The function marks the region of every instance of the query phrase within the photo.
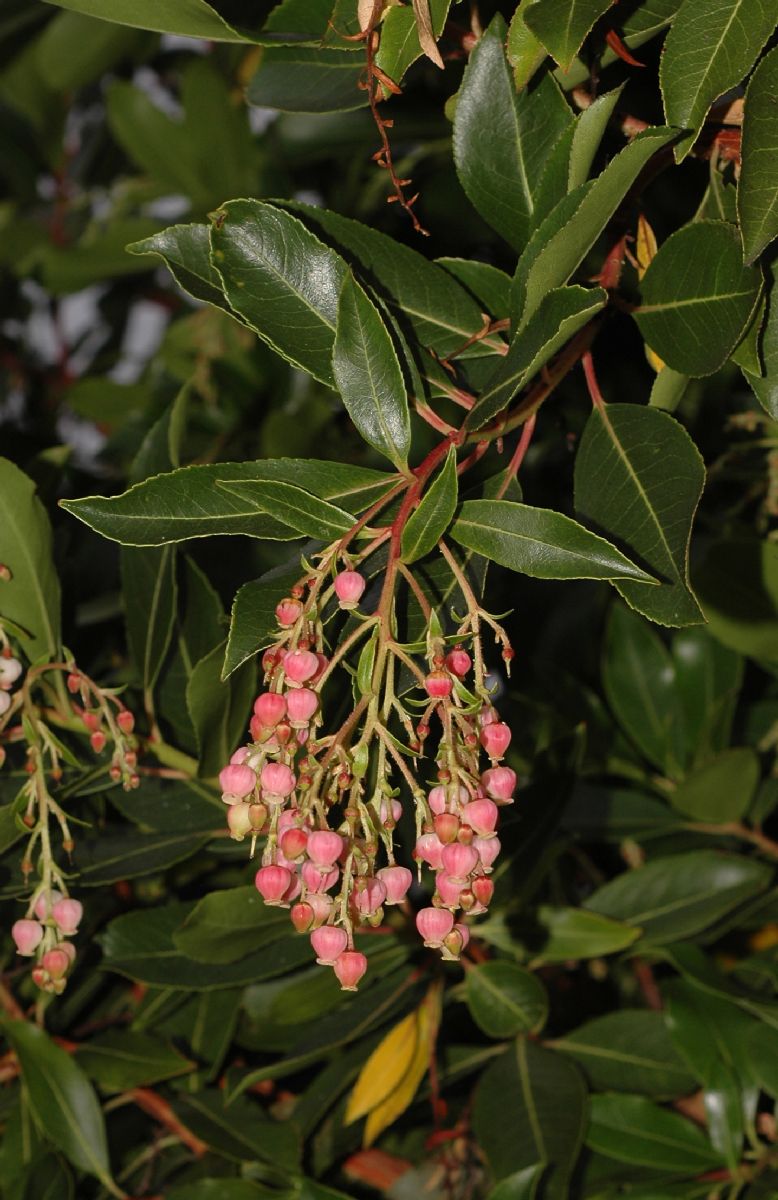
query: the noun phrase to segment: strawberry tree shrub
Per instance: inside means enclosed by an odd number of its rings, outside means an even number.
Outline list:
[[[0,1194],[9,1198],[240,1200],[427,1196],[444,1200],[616,1200],[620,1197],[766,1200],[778,1194],[778,900],[776,891],[778,316],[772,294],[778,215],[778,52],[774,6],[751,0],[542,0],[521,3],[163,0],[29,0],[0,16],[3,172],[0,518],[0,892],[3,908]]]

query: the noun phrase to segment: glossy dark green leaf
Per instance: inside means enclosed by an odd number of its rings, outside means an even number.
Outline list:
[[[207,839],[204,833],[191,832],[182,822],[176,829],[149,833],[130,832],[115,823],[101,829],[99,835],[89,834],[79,836],[73,862],[79,870],[79,886],[104,886],[124,880],[159,872],[189,857],[202,848]],[[214,808],[210,831],[219,830],[221,824],[219,811]]]
[[[245,886],[212,892],[197,903],[173,937],[175,947],[189,957],[207,963],[231,963],[290,933],[288,915],[285,910],[266,906],[254,886]]]
[[[744,374],[757,399],[767,414],[774,420],[778,420],[778,292],[775,285],[774,277],[771,272],[769,280],[770,285],[766,293],[765,314],[759,336],[759,348],[763,370],[761,374],[752,373],[746,367]]]
[[[769,1034],[761,1024],[754,1021],[745,1040],[745,1051],[750,1073],[771,1096],[778,1098],[778,1044],[773,1036]]]
[[[610,842],[622,842],[626,837],[642,843],[684,827],[685,821],[662,800],[639,791],[620,787],[578,784],[564,813],[564,824],[587,840],[600,839]]]
[[[338,308],[338,299],[346,271],[345,263],[289,213],[253,199],[229,201],[218,210],[211,229],[212,261],[222,281],[222,288],[231,307],[279,354],[320,381],[333,386],[331,362]]]
[[[122,585],[127,623],[128,642],[131,654],[145,691],[150,694],[160,672],[172,636],[176,609],[176,551],[174,546],[168,545],[160,548],[142,547],[122,547]]]
[[[625,872],[601,886],[584,902],[587,909],[641,926],[645,935],[651,942],[675,941],[695,934],[708,927],[745,900],[757,895],[770,884],[770,869],[754,859],[710,850],[700,850],[652,860],[638,869]]]
[[[173,937],[192,909],[192,904],[175,903],[146,910],[138,909],[113,920],[99,938],[103,951],[102,967],[151,985],[196,992],[232,987],[282,975],[294,967],[311,961],[311,948],[306,938],[297,936],[290,925],[286,936],[232,963],[206,964],[187,957],[173,944]]]
[[[552,1042],[554,1048],[573,1057],[583,1069],[591,1086],[597,1090],[635,1092],[660,1099],[670,1099],[694,1090],[695,1078],[679,1055],[667,1030],[663,1015],[650,1010],[622,1009],[588,1021]]]
[[[678,407],[685,394],[690,381],[689,376],[675,371],[666,364],[658,373],[652,386],[649,401],[649,406],[668,412],[674,412]]]
[[[399,468],[406,466],[410,442],[410,426],[408,404],[402,372],[391,338],[376,307],[350,273],[343,282],[337,312],[337,328],[332,355],[332,370],[335,383],[352,420],[363,438]]]
[[[442,267],[468,290],[487,313],[496,319],[505,319],[509,316],[510,306],[510,291],[511,277],[505,272],[490,264],[473,259],[443,257],[436,260],[437,264]]]
[[[702,616],[688,582],[688,556],[691,527],[705,479],[703,460],[683,427],[670,416],[656,410],[625,404],[614,404],[593,408],[580,442],[575,465],[575,505],[581,518],[605,533],[661,581],[659,587],[624,581],[616,585],[629,605],[661,625],[687,625],[699,622]]]
[[[623,87],[619,87],[598,97],[577,117],[569,156],[568,186],[571,190],[583,183],[588,179],[592,164],[621,95]]]
[[[721,1160],[699,1127],[680,1115],[662,1108],[644,1097],[605,1093],[593,1096],[590,1102],[590,1123],[586,1138],[587,1146],[619,1161],[685,1172],[700,1172],[721,1164]]]
[[[194,38],[222,41],[240,41],[244,40],[217,12],[206,0],[114,0],[108,5],[102,0],[53,0],[59,7],[127,25]]]
[[[597,957],[617,952],[631,945],[640,935],[640,929],[630,924],[578,908],[547,905],[541,905],[537,911],[537,918],[540,930],[540,938],[537,947],[533,947],[533,953],[543,962],[559,962]]]
[[[197,300],[219,307],[242,323],[248,324],[239,314],[233,311],[224,296],[219,275],[210,259],[210,233],[207,224],[178,224],[170,227],[148,238],[130,244],[127,248],[129,253],[139,255],[155,255],[163,260],[181,288]]]
[[[391,79],[399,85],[408,69],[422,54],[413,6],[391,6],[385,10],[382,21],[380,39],[376,60],[377,66]],[[432,28],[437,38],[442,33],[452,0],[430,0],[429,7]]]
[[[253,105],[277,109],[284,112],[323,113],[351,110],[362,107],[367,103],[366,93],[358,87],[365,66],[359,55],[328,47],[280,46],[266,48],[258,68],[250,81],[247,92],[248,101]]]
[[[711,374],[723,365],[747,328],[762,288],[759,270],[743,265],[740,241],[735,230],[724,221],[697,221],[675,232],[662,244],[641,282],[641,304],[634,314],[643,337],[661,359],[676,371],[693,377]]]
[[[733,537],[712,542],[694,574],[694,584],[711,631],[723,644],[738,652],[760,660],[778,661],[778,547],[771,541],[748,537]]]
[[[16,623],[23,648],[33,661],[43,655],[57,659],[60,640],[60,588],[52,557],[52,535],[49,520],[32,481],[16,466],[5,458],[0,458],[0,562],[10,571],[10,579],[0,580],[0,611],[5,618]]]
[[[121,1091],[131,1088],[150,1085],[185,1074],[194,1068],[194,1063],[186,1059],[162,1039],[146,1034],[125,1030],[121,1031],[106,1031],[80,1045],[75,1058],[77,1065],[101,1087],[109,1091]]]
[[[524,17],[526,24],[562,68],[569,67],[595,23],[610,6],[610,0],[536,0],[525,10]]]
[[[693,764],[698,764],[728,747],[735,707],[743,676],[743,659],[718,642],[707,626],[682,629],[673,635],[671,650],[675,672],[676,690],[682,709],[687,751]]]
[[[509,25],[506,41],[506,54],[512,69],[516,89],[520,90],[531,80],[547,56],[545,47],[541,44],[526,24],[524,17],[527,9],[534,0],[520,0]]]
[[[582,327],[606,304],[607,294],[600,288],[589,289],[573,286],[555,289],[543,298],[538,309],[512,339],[508,352],[486,384],[466,421],[466,428],[477,430],[506,408],[524,386],[569,340]]]
[[[228,679],[221,678],[227,642],[223,641],[194,666],[186,690],[186,703],[196,736],[198,748],[199,774],[205,778],[214,777],[227,762],[248,724],[251,704],[256,688],[256,672],[252,664],[247,662],[231,673]]]
[[[774,162],[778,148],[778,49],[773,49],[758,65],[749,82],[745,100],[742,136],[742,164],[738,187],[738,210],[746,262],[753,262],[778,234],[778,173]]]
[[[110,802],[128,820],[145,829],[177,834],[193,834],[212,831],[219,827],[224,815],[223,806],[217,791],[194,779],[170,780],[144,777],[139,788],[127,793],[120,789],[111,789]]]
[[[292,565],[276,567],[258,579],[243,584],[236,594],[232,609],[229,633],[222,671],[222,678],[226,678],[243,663],[268,646],[277,638],[279,631],[275,610],[278,603],[288,595],[291,588],[299,581],[301,573],[299,562]]]
[[[301,487],[277,481],[258,481],[218,481],[219,485],[242,500],[254,505],[261,511],[271,514],[304,536],[324,540],[334,540],[350,529],[357,519],[343,509],[319,498]]]
[[[624,605],[615,604],[607,623],[602,668],[602,676],[605,693],[615,718],[646,757],[665,774],[678,778],[685,762],[686,744],[683,709],[677,688],[673,660],[660,638],[645,620]]]
[[[620,578],[643,579],[650,577],[608,542],[563,514],[509,501],[474,500],[464,502],[452,528],[452,537],[462,545],[512,570],[538,578],[553,579],[607,579]]]
[[[5,1020],[3,1030],[16,1053],[35,1120],[51,1142],[61,1150],[75,1167],[97,1177],[114,1197],[121,1194],[112,1181],[103,1117],[94,1090],[85,1075],[68,1053],[54,1043],[43,1030],[29,1022]]]
[[[548,999],[543,985],[535,975],[514,963],[500,960],[485,963],[472,967],[466,974],[467,1002],[474,1020],[485,1033],[494,1038],[509,1038],[521,1033],[537,1032],[544,1026],[548,1012]]]
[[[657,126],[639,134],[616,155],[597,178],[574,189],[539,225],[519,260],[513,286],[512,308],[517,324],[526,322],[550,290],[565,284],[599,236],[637,177],[655,153],[673,139],[675,131]]]
[[[81,500],[63,502],[63,506],[99,533],[127,545],[157,545],[218,534],[246,534],[250,536],[287,540],[297,538],[299,533],[217,487],[217,481],[276,480],[302,487],[325,500],[366,507],[394,482],[393,477],[379,471],[333,462],[284,458],[250,463],[227,463],[190,466],[148,480],[115,497],[87,497]]]
[[[180,1094],[174,1106],[186,1125],[198,1136],[221,1155],[239,1163],[259,1159],[287,1170],[294,1170],[299,1164],[299,1136],[292,1121],[279,1122],[268,1118],[257,1103],[243,1097],[228,1102],[222,1089],[211,1088],[194,1094]]]
[[[716,823],[738,821],[744,817],[748,811],[760,777],[759,759],[755,751],[746,747],[727,749],[684,779],[669,796],[669,800],[678,811],[695,821]]]
[[[538,1164],[520,1170],[506,1177],[489,1193],[488,1200],[534,1200],[544,1172],[544,1164]]]
[[[548,1165],[548,1173],[544,1178],[544,1191],[549,1200],[562,1200],[569,1195],[570,1177],[578,1156],[586,1124],[586,1090],[577,1068],[566,1058],[521,1037],[483,1073],[477,1087],[473,1109],[473,1125],[476,1136],[485,1153],[495,1179],[499,1180],[542,1162]],[[506,1111],[511,1113],[511,1121],[505,1121]]]
[[[403,531],[401,547],[403,562],[411,564],[431,551],[448,528],[456,510],[458,491],[458,484],[456,451],[451,446],[441,469],[423,496],[419,505],[411,515]]]
[[[689,153],[711,105],[720,96],[739,83],[748,72],[776,26],[776,14],[770,0],[684,0],[666,40],[660,66],[660,80],[667,122],[690,132],[675,148],[676,161],[680,161]]]
[[[514,248],[521,250],[537,217],[535,210],[536,192],[543,166],[554,143],[572,120],[572,115],[550,79],[532,95],[526,92],[517,95],[504,47],[506,29],[502,18],[495,18],[472,51],[458,97],[454,123],[454,156],[460,181],[468,197],[479,212]]]

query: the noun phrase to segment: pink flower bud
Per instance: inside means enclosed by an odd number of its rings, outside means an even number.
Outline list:
[[[301,902],[296,904],[291,908],[290,917],[292,923],[297,933],[307,933],[313,928],[315,919],[314,911],[311,905],[306,902]]]
[[[281,763],[266,763],[261,770],[260,781],[264,800],[277,802],[288,796],[293,792],[296,785],[296,778],[290,767]]]
[[[488,799],[477,799],[465,806],[461,818],[480,836],[487,837],[495,831],[498,818],[498,810],[494,802]]]
[[[55,889],[51,889],[49,893],[43,892],[40,894],[34,905],[34,912],[39,921],[44,922],[52,917],[53,907],[57,902],[63,898],[62,893]]]
[[[252,806],[244,802],[239,802],[230,806],[227,811],[227,824],[232,838],[238,841],[243,840],[248,833],[253,832]]]
[[[460,829],[460,821],[458,816],[453,813],[444,812],[437,815],[434,819],[434,824],[435,832],[441,843],[445,845],[455,841]]]
[[[428,695],[434,699],[440,699],[448,697],[451,693],[453,686],[453,682],[450,675],[446,671],[440,670],[433,670],[426,677],[424,681],[424,687]]]
[[[417,930],[422,937],[425,945],[431,947],[436,948],[441,946],[445,938],[451,931],[454,925],[454,917],[449,910],[432,907],[428,907],[419,911],[416,917]]]
[[[5,657],[0,655],[0,688],[10,688],[20,677],[23,669],[20,661],[14,657]]]
[[[283,658],[283,668],[287,679],[296,684],[304,684],[313,678],[320,671],[320,664],[317,655],[311,651],[298,649],[286,653]]]
[[[236,797],[242,799],[249,795],[254,789],[257,781],[255,772],[248,766],[244,764],[229,764],[219,773],[219,782],[224,796]]]
[[[310,817],[303,818],[298,807],[293,807],[283,809],[278,816],[278,828],[279,834],[288,829],[298,826],[310,826]]]
[[[388,866],[378,870],[377,876],[384,884],[386,891],[385,902],[390,905],[401,903],[405,898],[411,886],[413,879],[412,873],[408,868],[400,866]]]
[[[386,886],[380,878],[362,878],[356,879],[353,891],[354,904],[358,912],[363,916],[373,915],[381,906],[386,898],[387,892]]]
[[[307,895],[306,899],[313,911],[316,926],[324,924],[332,914],[334,910],[334,902],[331,896],[317,892],[312,892]]]
[[[347,932],[342,928],[334,926],[322,926],[311,933],[310,938],[311,944],[317,957],[317,962],[323,965],[333,965],[335,961],[346,949],[348,942]]]
[[[443,867],[453,878],[465,880],[478,865],[478,851],[471,845],[464,845],[457,842],[444,846],[441,854]]]
[[[446,788],[440,784],[431,789],[428,795],[428,802],[433,813],[438,814],[448,810],[452,802],[452,797],[456,795],[460,806],[466,805],[470,797],[468,789],[461,785],[457,788],[450,786]]]
[[[279,845],[282,852],[287,859],[291,860],[295,860],[305,853],[309,835],[307,831],[298,827],[293,827],[284,831],[279,840]]]
[[[83,907],[79,901],[68,898],[63,898],[55,903],[52,910],[52,915],[63,935],[70,936],[76,933],[83,915]]]
[[[439,869],[442,865],[442,852],[443,846],[435,833],[424,833],[417,839],[415,847],[415,856],[425,862],[434,869]]]
[[[116,720],[123,733],[128,734],[132,733],[135,725],[134,714],[127,709],[123,709],[118,712]]]
[[[290,722],[296,729],[306,726],[318,709],[319,698],[316,692],[306,687],[301,687],[290,691],[286,694],[286,703]]]
[[[284,895],[292,883],[292,873],[287,868],[275,865],[270,865],[260,868],[257,872],[255,878],[255,886],[268,904],[275,905],[282,903]]]
[[[43,955],[40,961],[40,965],[43,970],[47,972],[51,979],[57,981],[63,979],[67,972],[71,964],[72,959],[65,949],[63,944],[50,950]]]
[[[477,851],[481,866],[486,873],[490,872],[493,864],[499,854],[501,848],[500,839],[493,835],[485,838],[478,837],[472,842],[473,848]]]
[[[100,729],[91,734],[90,739],[90,743],[92,748],[95,753],[101,753],[106,744],[106,736]]]
[[[482,709],[479,715],[478,720],[481,727],[482,728],[500,721],[499,715],[494,707],[488,706]]]
[[[472,665],[472,661],[468,652],[460,647],[455,647],[446,655],[445,664],[449,672],[457,677],[462,678],[467,675],[470,670]]]
[[[494,894],[494,884],[492,880],[482,876],[478,876],[473,880],[471,885],[473,893],[479,905],[488,906]]]
[[[244,764],[250,753],[248,746],[241,746],[233,752],[230,758],[230,765],[240,765]]]
[[[249,805],[250,831],[253,833],[258,833],[262,831],[268,816],[268,809],[263,803],[253,803]]]
[[[273,728],[279,723],[286,713],[286,699],[282,694],[274,692],[266,692],[259,695],[254,701],[253,710],[258,722],[262,727]]]
[[[295,624],[302,613],[303,607],[298,599],[288,598],[281,601],[276,607],[275,612],[278,623],[283,627],[288,628]]]
[[[368,965],[365,955],[356,951],[344,951],[336,960],[333,965],[336,976],[341,984],[342,990],[357,991],[357,985],[365,973]]]
[[[364,578],[358,571],[342,571],[335,577],[334,588],[342,609],[351,609],[357,606],[365,590],[366,582]]]
[[[314,863],[307,861],[302,864],[301,870],[302,880],[309,893],[319,893],[327,891],[337,883],[340,873],[337,865],[330,870],[318,868]]]
[[[456,923],[453,930],[457,931],[462,939],[462,945],[461,949],[464,950],[467,946],[470,940],[470,931],[469,927],[461,923]]]
[[[29,956],[33,954],[43,938],[44,930],[38,922],[31,919],[21,919],[14,922],[11,931],[12,938],[16,945],[17,951],[20,955]]]
[[[503,766],[487,769],[481,776],[481,783],[487,795],[493,799],[508,803],[512,802],[513,794],[517,784],[517,778],[515,773],[511,768]]]
[[[480,739],[482,745],[491,759],[498,759],[503,756],[511,742],[511,731],[507,724],[499,721],[484,727],[481,732]]]
[[[443,871],[439,871],[436,875],[436,888],[437,894],[444,907],[452,909],[459,907],[461,894],[465,888],[465,881],[448,875]]]
[[[402,817],[402,805],[400,801],[395,798],[390,801],[382,800],[380,804],[380,817],[381,821],[385,826],[389,818],[396,825]]]
[[[331,867],[338,859],[344,847],[344,839],[338,834],[329,830],[320,830],[312,833],[308,839],[307,852],[311,861],[319,867]]]

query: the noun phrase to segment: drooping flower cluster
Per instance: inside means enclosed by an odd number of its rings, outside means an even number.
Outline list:
[[[40,885],[30,902],[27,916],[13,923],[11,933],[19,954],[26,957],[37,956],[37,962],[32,971],[32,979],[41,990],[61,995],[66,985],[66,977],[75,960],[76,950],[72,943],[65,940],[77,932],[83,913],[81,902],[63,895],[59,890]]]
[[[354,946],[354,931],[382,923],[385,907],[405,903],[414,872],[395,861],[394,831],[403,816],[402,791],[410,792],[415,812],[415,845],[411,854],[420,876],[425,865],[435,873],[432,902],[418,912],[415,923],[425,945],[439,949],[444,958],[457,959],[470,938],[465,917],[485,913],[494,889],[490,874],[501,845],[496,833],[500,805],[512,803],[517,779],[512,769],[500,764],[510,742],[510,731],[493,708],[486,684],[480,642],[480,618],[486,618],[503,644],[506,663],[512,655],[502,631],[480,608],[468,613],[450,650],[433,614],[425,641],[403,646],[390,637],[380,613],[365,617],[356,611],[367,582],[357,570],[340,570],[326,586],[336,556],[327,555],[276,609],[279,637],[263,656],[265,690],[255,699],[248,743],[240,747],[219,775],[230,833],[235,840],[265,838],[256,886],[267,904],[290,908],[293,927],[309,936],[318,963],[332,966],[344,990],[355,990],[367,967],[366,956]],[[330,679],[333,705],[339,703],[333,676],[352,675],[353,705],[334,732],[323,733],[322,696]],[[350,613],[353,626],[330,657],[326,654],[322,613],[328,621],[337,607]],[[427,746],[434,746],[435,778],[424,788],[419,762]],[[360,639],[365,641],[355,667],[347,661]],[[463,643],[469,638],[476,663]]]

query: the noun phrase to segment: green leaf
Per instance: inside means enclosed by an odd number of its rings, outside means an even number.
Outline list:
[[[173,903],[162,907],[139,909],[114,919],[99,938],[103,951],[103,968],[153,986],[197,992],[228,988],[272,978],[310,961],[311,949],[307,939],[298,936],[287,926],[287,934],[232,963],[207,964],[190,958],[176,948],[173,937],[194,906],[190,904]]]
[[[509,316],[510,306],[510,291],[511,277],[505,272],[490,264],[476,260],[444,256],[436,260],[437,264],[442,267],[469,291],[476,299],[479,305],[495,319],[505,319]]]
[[[123,547],[121,552],[123,593],[129,650],[138,672],[145,692],[150,693],[156,682],[169,646],[175,621],[177,593],[176,580],[176,548],[168,545],[159,549],[143,547]]]
[[[125,818],[146,829],[176,834],[209,832],[218,828],[223,817],[223,805],[217,793],[201,782],[190,779],[173,781],[146,777],[138,789],[126,794],[122,789],[112,789],[109,795],[111,803]]]
[[[211,231],[212,261],[222,281],[222,289],[231,307],[283,358],[329,386],[333,385],[331,361],[340,292],[347,267],[336,253],[319,241],[302,223],[289,213],[256,200],[236,200],[225,203],[215,214]]]
[[[214,892],[206,896],[195,905],[173,937],[175,947],[188,957],[204,963],[231,963],[290,934],[288,915],[284,910],[266,906],[254,886],[245,886]]]
[[[326,47],[281,46],[267,48],[263,53],[258,69],[249,82],[247,97],[250,104],[295,113],[323,113],[353,110],[364,106],[367,102],[366,93],[358,87],[364,72],[364,63],[361,57],[350,52]]]
[[[217,41],[241,41],[246,40],[226,23],[211,5],[202,0],[111,0],[110,4],[106,4],[106,0],[51,0],[60,7],[102,19],[149,30]]]
[[[568,187],[572,190],[587,181],[595,156],[623,90],[622,86],[598,97],[577,117],[569,157]]]
[[[567,69],[596,22],[610,6],[610,0],[537,0],[526,9],[524,16],[526,24],[562,68]]]
[[[335,383],[352,420],[365,441],[387,457],[400,469],[405,468],[410,444],[410,420],[403,376],[391,338],[377,309],[350,272],[343,281],[337,312],[337,327],[332,356],[332,370]]]
[[[454,156],[460,183],[476,209],[514,248],[521,249],[537,219],[536,196],[544,164],[556,140],[572,122],[570,110],[549,77],[531,96],[527,91],[517,95],[504,48],[506,30],[502,17],[495,17],[471,53],[457,100],[453,137]]]
[[[761,276],[757,269],[743,265],[740,242],[735,230],[723,221],[697,221],[678,230],[665,241],[648,268],[641,284],[641,306],[633,312],[640,331],[653,350],[675,371],[694,377],[711,374],[722,366],[746,330],[761,290]]]
[[[223,293],[220,276],[210,260],[210,228],[204,224],[181,224],[171,226],[152,236],[130,244],[126,250],[132,255],[156,255],[164,261],[179,286],[193,298],[218,307],[243,324],[248,324],[227,302]]]
[[[217,1178],[201,1178],[189,1181],[181,1186],[172,1188],[168,1193],[168,1200],[268,1200],[269,1194],[267,1187],[247,1179],[221,1176]]]
[[[228,482],[251,480],[280,481],[302,487],[325,500],[345,502],[356,507],[366,507],[396,482],[396,477],[377,471],[345,464],[315,460],[284,458],[247,463],[226,463],[190,466],[146,480],[118,496],[92,497],[62,502],[62,506],[99,533],[125,545],[158,545],[218,534],[244,534],[255,537],[288,540],[299,537],[298,531],[293,530],[215,485]]]
[[[508,406],[518,393],[528,382],[607,302],[607,294],[600,288],[588,289],[577,286],[556,288],[543,298],[538,309],[512,339],[508,353],[486,383],[476,403],[466,418],[465,427],[472,430],[479,429]]]
[[[620,1162],[634,1163],[686,1173],[703,1171],[720,1164],[721,1160],[699,1127],[677,1114],[661,1108],[646,1098],[621,1094],[603,1094],[590,1097],[590,1125],[585,1141],[591,1148]]]
[[[734,537],[712,542],[704,559],[695,570],[694,581],[706,619],[714,636],[731,649],[759,660],[778,661],[778,546],[772,541],[757,538]]]
[[[146,1034],[124,1030],[101,1033],[78,1047],[75,1060],[78,1066],[103,1089],[110,1091],[121,1091],[136,1087],[147,1086],[187,1073],[194,1069],[194,1063],[186,1059],[162,1039]]]
[[[467,1002],[474,1020],[482,1031],[492,1038],[509,1038],[521,1033],[538,1032],[546,1022],[548,1011],[548,999],[543,985],[535,975],[514,963],[503,961],[494,961],[472,967],[466,974],[466,986]]]
[[[746,747],[727,749],[685,779],[668,797],[675,809],[695,821],[716,823],[740,821],[748,811],[760,777],[760,764],[756,752]]]
[[[762,1088],[772,1096],[778,1099],[778,1046],[774,1038],[766,1038],[764,1028],[760,1023],[754,1022],[745,1041],[745,1052],[750,1072],[756,1079]]]
[[[771,270],[769,280],[770,285],[766,294],[766,312],[759,335],[759,350],[764,371],[761,375],[754,374],[746,368],[743,373],[762,408],[774,420],[778,420],[778,290]]]
[[[742,163],[737,196],[741,232],[746,262],[753,262],[778,234],[778,172],[775,163],[778,146],[778,48],[774,48],[758,65],[751,78],[746,92],[742,136]]]
[[[637,869],[629,871],[604,884],[584,902],[587,909],[608,916],[616,917],[642,927],[645,935],[652,942],[673,941],[691,936],[710,926],[738,905],[763,891],[770,882],[770,869],[756,860],[709,850],[700,850],[653,860]]]
[[[33,46],[37,65],[48,86],[58,91],[74,90],[92,82],[124,58],[131,58],[153,48],[156,40],[145,32],[138,33],[102,20],[96,20],[75,12],[61,12],[49,22]]]
[[[488,1200],[534,1200],[544,1171],[544,1163],[525,1168],[513,1173],[502,1180],[488,1195]]]
[[[539,306],[544,296],[552,289],[565,284],[599,236],[637,177],[654,154],[674,138],[676,131],[657,126],[640,133],[617,154],[597,178],[575,189],[559,203],[537,228],[520,258],[514,280],[512,308],[518,323],[524,324]]]
[[[244,1097],[228,1101],[222,1089],[210,1088],[194,1094],[180,1094],[174,1105],[185,1124],[200,1138],[220,1155],[242,1164],[259,1159],[271,1163],[285,1170],[293,1170],[299,1166],[299,1135],[292,1121],[279,1122],[268,1118],[257,1103]]]
[[[458,491],[456,450],[451,446],[440,471],[424,495],[417,509],[412,513],[403,530],[401,546],[402,560],[409,565],[432,551],[449,526],[456,510]]]
[[[665,412],[626,404],[613,404],[593,409],[580,442],[575,465],[575,505],[580,517],[604,532],[661,581],[660,587],[623,581],[616,586],[629,605],[658,623],[677,626],[699,622],[702,616],[688,582],[688,554],[692,523],[705,479],[703,460],[683,427]]]
[[[743,674],[743,662],[740,656],[720,644],[707,627],[694,627],[678,631],[672,638],[672,652],[678,696],[683,708],[683,724],[685,728],[687,751],[694,765],[703,762],[729,745],[732,721]]]
[[[0,563],[9,569],[12,578],[0,581],[0,615],[16,624],[23,649],[32,661],[42,656],[54,659],[59,657],[60,631],[60,588],[52,557],[52,534],[49,520],[31,479],[6,458],[0,458]]]
[[[713,102],[740,82],[748,72],[776,26],[776,14],[770,0],[683,0],[667,38],[661,59],[659,76],[667,122],[690,132],[675,148],[676,162],[682,161],[690,151]]]
[[[650,762],[665,774],[677,778],[683,771],[686,744],[683,709],[676,685],[675,669],[672,658],[659,637],[641,617],[624,606],[616,604],[613,608],[607,624],[602,667],[604,690],[612,711],[618,722]]]
[[[287,525],[308,537],[329,541],[334,540],[346,532],[354,525],[356,518],[345,510],[320,499],[303,488],[277,481],[236,481],[218,480],[219,485],[261,511],[273,514]]]
[[[222,679],[222,666],[225,658],[226,642],[221,642],[193,667],[186,691],[186,704],[196,736],[199,754],[199,775],[205,778],[215,776],[228,761],[248,722],[251,703],[256,687],[256,673],[252,664],[245,663],[230,674],[229,679]]]
[[[386,9],[382,18],[380,40],[375,64],[399,86],[408,69],[422,54],[413,6],[392,6]],[[442,33],[452,0],[430,0],[429,7],[432,26],[436,39]]]
[[[473,1110],[473,1124],[475,1135],[486,1156],[495,1179],[499,1180],[542,1162],[549,1168],[544,1180],[544,1195],[550,1200],[566,1200],[571,1176],[580,1148],[586,1124],[586,1091],[577,1068],[566,1058],[521,1037],[483,1073],[477,1087]]]
[[[275,641],[280,631],[275,612],[276,607],[281,600],[288,596],[291,587],[299,581],[301,574],[300,561],[296,561],[290,566],[282,566],[274,568],[258,579],[242,585],[235,597],[232,610],[229,633],[221,677],[225,679],[242,664]]]
[[[89,834],[78,838],[75,859],[79,872],[79,886],[105,886],[119,881],[157,873],[191,856],[203,847],[207,839],[203,831],[198,834],[185,826],[182,821],[176,829],[149,833],[132,832],[115,824],[102,827],[99,835]],[[209,828],[211,832],[218,830],[221,824],[219,812],[214,806]]]
[[[619,951],[631,945],[640,935],[640,929],[617,920],[578,908],[541,905],[537,912],[539,931],[537,947],[533,946],[532,951],[543,962],[560,962],[598,957]]]
[[[112,1180],[103,1117],[94,1091],[84,1074],[69,1054],[54,1043],[43,1030],[29,1022],[5,1020],[2,1027],[17,1056],[30,1104],[36,1123],[54,1145],[61,1150],[75,1167],[97,1177],[113,1196],[121,1195]]]
[[[589,1020],[561,1038],[557,1038],[550,1044],[554,1049],[572,1056],[585,1072],[589,1083],[595,1089],[634,1092],[660,1099],[670,1099],[694,1090],[695,1079],[679,1056],[669,1034],[662,1013],[645,1010],[623,1009]]]
[[[462,545],[512,570],[538,578],[553,579],[651,579],[644,571],[629,560],[607,541],[560,513],[508,501],[473,500],[464,502],[452,528],[452,537]]]
[[[658,373],[652,386],[649,401],[649,406],[668,412],[674,412],[679,405],[686,391],[690,381],[688,376],[677,372],[665,364]]]
[[[506,54],[513,71],[513,76],[516,89],[519,90],[528,84],[546,58],[546,50],[527,26],[524,18],[527,8],[534,0],[520,0],[509,25],[506,42]]]

